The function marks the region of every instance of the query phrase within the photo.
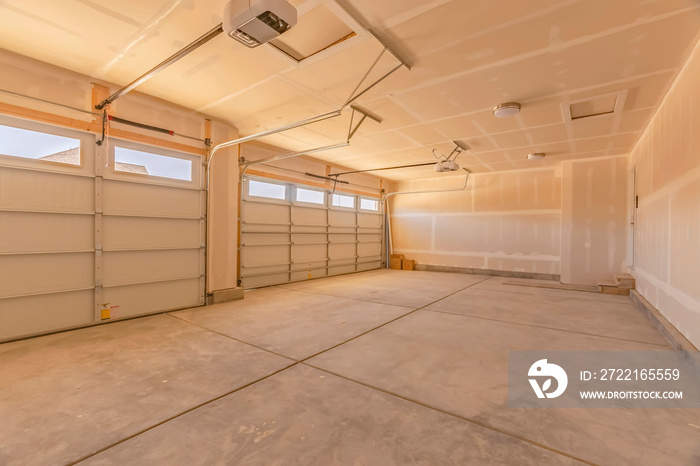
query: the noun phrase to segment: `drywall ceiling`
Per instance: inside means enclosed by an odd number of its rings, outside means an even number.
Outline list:
[[[244,136],[340,107],[382,49],[377,41],[352,22],[352,18],[374,31],[408,60],[413,70],[401,69],[356,102],[384,118],[381,124],[367,120],[348,147],[314,155],[356,170],[434,160],[432,152],[449,153],[456,138],[473,148],[457,160],[475,172],[484,172],[535,168],[573,158],[597,157],[629,153],[697,40],[700,27],[700,4],[694,0],[430,0],[342,0],[343,9],[331,0],[291,0],[301,14],[314,11],[322,3],[358,34],[299,63],[267,45],[250,50],[223,34],[140,86],[140,91],[233,123]],[[119,85],[126,84],[221,22],[225,0],[202,2],[191,0],[66,0],[0,1],[0,47],[8,50]],[[342,117],[266,138],[262,141],[293,151],[343,140],[350,117],[349,110]],[[615,93],[625,99],[620,111],[591,118],[564,118],[570,102],[580,104],[576,108],[596,108],[581,102],[589,98],[603,98]],[[504,101],[520,101],[523,110],[517,117],[494,119],[490,108]],[[380,173],[384,178],[415,179],[434,175],[430,167]],[[383,54],[372,77],[378,77],[397,64],[390,54]],[[332,31],[298,31],[302,42],[315,34],[332,35]],[[546,152],[545,160],[527,161],[529,152]]]

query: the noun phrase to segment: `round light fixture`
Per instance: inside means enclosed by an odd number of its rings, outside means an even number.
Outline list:
[[[520,112],[521,106],[519,103],[513,102],[508,102],[497,105],[493,109],[493,116],[500,118],[512,116],[517,114]]]
[[[527,158],[530,160],[537,159],[541,159],[545,158],[545,153],[530,153]]]

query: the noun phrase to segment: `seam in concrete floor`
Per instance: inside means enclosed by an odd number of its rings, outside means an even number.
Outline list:
[[[583,335],[603,338],[621,341],[630,342],[649,345],[662,347],[670,349],[668,344],[661,344],[629,339],[597,334],[546,326],[525,323],[473,315],[462,314],[448,311],[433,309],[421,309],[427,312],[431,312],[447,314],[468,318],[480,319],[485,320],[516,325],[539,328]]]
[[[169,313],[165,314],[182,322],[199,328],[206,331],[211,332],[224,337],[255,348],[265,352],[288,360],[296,363],[298,360],[289,357],[275,352],[265,348],[261,347],[249,342],[245,341],[224,333],[214,330],[208,327],[202,325],[179,317]]]
[[[342,379],[383,393],[394,397],[423,407],[449,416],[484,428],[502,435],[505,435],[557,454],[591,466],[601,466],[597,463],[594,463],[575,456],[568,453],[539,443],[526,437],[501,429],[471,418],[463,416],[435,407],[414,399],[362,382],[347,377],[331,371],[327,369],[320,368],[306,362],[301,362],[300,364],[316,369]]]
[[[376,304],[389,304],[385,302],[375,301],[367,299],[357,298],[350,298],[343,296],[339,296],[331,294],[315,291],[309,291],[299,289],[301,290],[293,290],[295,291],[322,296],[327,296],[336,298],[351,299],[356,301],[365,302]],[[452,296],[453,293],[449,295],[439,299],[414,310],[422,309],[422,307],[428,306],[445,298],[445,297]],[[466,289],[474,285],[470,285],[456,292],[467,290]],[[474,284],[482,283],[484,281],[488,279],[488,278]],[[403,305],[395,305],[401,307],[410,307]]]
[[[117,441],[114,443],[101,449],[67,464],[71,466],[75,465],[99,454],[158,427],[182,416],[188,413],[210,404],[232,394],[269,378],[295,366],[300,363],[294,362],[289,365],[275,371],[265,376],[248,383],[240,387],[218,396],[209,400],[187,409],[184,411],[159,422],[151,426]]]
[[[526,437],[501,429],[471,418],[459,415],[366,383],[361,382],[322,368],[317,367],[307,362],[310,359],[332,350],[415,313],[421,310],[429,312],[448,314],[462,317],[479,319],[524,326],[533,327],[623,341],[666,347],[668,345],[663,345],[568,330],[476,316],[472,316],[445,311],[429,310],[425,308],[494,277],[488,277],[455,291],[425,305],[368,330],[340,343],[301,360],[296,360],[231,336],[186,320],[168,313],[165,314],[185,323],[253,347],[266,352],[290,360],[291,364],[249,383],[216,397],[192,407],[176,415],[172,416],[136,433],[68,464],[75,465],[171,421],[230,395],[299,365],[304,365],[350,382],[423,407],[483,428],[521,441],[564,457],[592,466],[599,466],[597,464],[539,443]],[[330,296],[319,293],[301,290],[287,290]],[[360,301],[369,302],[373,301],[351,298],[345,298]]]
[[[386,326],[412,314],[427,307],[454,295],[486,280],[486,279],[467,286],[441,298],[423,306],[415,309],[403,315],[382,324],[345,341],[313,355],[299,361],[304,362],[312,358],[350,342],[355,340],[376,330]]]
[[[485,279],[467,286],[423,306],[382,324],[358,335],[306,358],[300,361],[295,362],[283,368],[233,390],[190,408],[176,415],[170,417],[101,449],[67,464],[75,465],[123,443],[191,412],[253,385],[291,368],[311,358],[336,348],[396,321],[414,313],[424,308],[447,298],[468,288],[491,278],[491,276]],[[163,313],[185,323],[233,340],[256,348],[291,361],[295,361],[294,359],[273,352],[228,335],[216,331],[172,315],[168,313]],[[436,410],[429,406],[416,403],[427,408]],[[323,371],[330,374],[337,375],[327,371]],[[392,395],[389,391],[384,393]],[[459,417],[446,412],[455,417]]]

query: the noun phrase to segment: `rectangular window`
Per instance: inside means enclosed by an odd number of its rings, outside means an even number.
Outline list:
[[[277,184],[250,180],[248,190],[249,195],[259,197],[274,199],[285,200],[286,198],[286,186]]]
[[[51,134],[0,125],[0,154],[17,157],[55,162],[72,165],[81,165],[80,140]]]
[[[321,205],[325,203],[325,196],[324,192],[312,190],[297,188],[296,191],[296,201],[317,204],[321,204]]]
[[[173,157],[120,147],[116,146],[114,152],[115,161],[114,166],[115,171],[170,178],[179,180],[192,181],[192,161]]]
[[[378,200],[368,199],[364,198],[360,198],[360,209],[366,210],[377,211],[380,209],[378,208],[379,204]]]
[[[349,196],[337,194],[333,194],[332,203],[333,206],[352,208],[354,208],[355,204],[355,199],[353,196]]]

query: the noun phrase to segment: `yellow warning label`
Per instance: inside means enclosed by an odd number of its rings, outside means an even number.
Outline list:
[[[111,310],[109,309],[102,309],[101,312],[101,320],[105,320],[110,319],[111,314]]]

